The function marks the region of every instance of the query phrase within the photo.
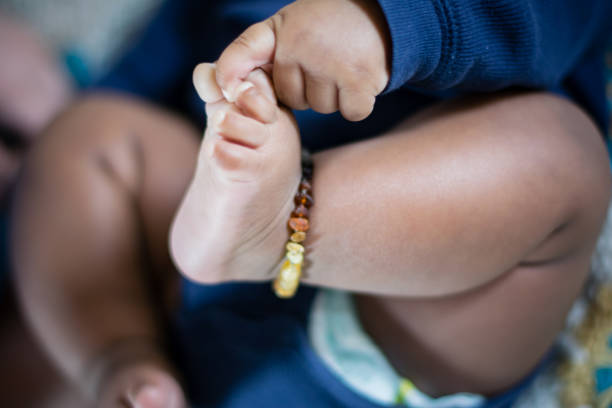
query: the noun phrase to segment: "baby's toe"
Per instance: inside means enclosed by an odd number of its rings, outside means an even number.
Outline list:
[[[257,152],[251,148],[230,141],[221,137],[217,137],[210,141],[211,145],[209,150],[215,165],[224,172],[228,179],[236,181],[247,181],[257,174],[258,163],[260,162]]]
[[[215,112],[211,118],[211,125],[214,131],[228,141],[250,148],[258,148],[264,143],[269,135],[269,131],[265,124],[246,116],[232,109],[225,109]]]
[[[215,73],[216,71],[215,64],[207,63],[201,63],[196,66],[193,72],[193,76],[192,78],[195,89],[202,100],[208,103],[216,102],[224,98],[223,97],[221,90],[216,82]]]

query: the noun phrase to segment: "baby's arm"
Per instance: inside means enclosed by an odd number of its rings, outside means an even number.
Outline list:
[[[548,1],[467,0],[430,2],[417,0],[366,0],[354,1],[298,0],[281,10],[269,19],[250,27],[225,50],[217,62],[217,81],[230,95],[239,82],[255,67],[263,66],[272,71],[277,94],[282,102],[294,109],[312,108],[322,114],[340,110],[347,119],[358,120],[368,116],[374,104],[374,97],[384,90],[392,91],[406,85],[419,89],[439,90],[452,89],[476,92],[497,90],[511,86],[522,86],[548,89],[558,86],[585,57],[597,57],[592,51],[609,37],[612,2],[605,0],[564,0],[553,8]]]
[[[340,110],[345,118],[351,120],[361,120],[368,116],[373,108],[376,96],[383,91],[389,79],[389,38],[384,17],[376,2],[369,0],[299,0],[287,6],[270,18],[249,28],[224,51],[217,62],[217,81],[231,100],[237,86],[255,67],[271,68],[275,90],[280,101],[294,109],[310,108],[322,113],[330,113]]]

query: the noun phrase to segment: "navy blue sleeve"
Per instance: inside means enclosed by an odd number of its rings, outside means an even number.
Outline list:
[[[612,25],[612,0],[606,0],[378,0],[387,20],[392,40],[392,55],[391,78],[386,91],[393,91],[405,84],[435,90],[454,89],[483,91],[500,89],[512,85],[545,88],[554,87],[567,76],[580,60],[597,46],[604,43]]]

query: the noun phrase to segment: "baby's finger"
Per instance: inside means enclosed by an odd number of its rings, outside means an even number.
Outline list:
[[[342,116],[349,121],[359,121],[368,117],[373,109],[375,101],[375,96],[364,92],[356,91],[346,88],[342,88],[339,92],[339,105]]]
[[[193,84],[198,94],[203,101],[209,103],[221,100],[223,97],[221,90],[216,81],[215,64],[207,63],[201,63],[196,66],[193,72]]]
[[[302,70],[298,64],[292,63],[287,64],[280,62],[276,62],[273,69],[273,76],[274,88],[279,100],[284,104],[293,109],[304,110],[309,107],[305,96],[304,82],[304,78]]]
[[[325,114],[333,113],[339,109],[338,102],[338,91],[336,86],[333,82],[321,80],[310,75],[307,75],[306,82],[306,98],[308,104],[314,111]]]
[[[235,93],[236,88],[249,74],[253,70],[261,66],[267,65],[273,62],[276,42],[274,28],[271,18],[262,22],[252,25],[245,31],[225,49],[219,58],[216,64],[216,79],[221,89],[225,91],[226,98],[232,103],[237,96]]]
[[[236,102],[236,106],[247,116],[263,123],[273,123],[276,119],[277,106],[267,97],[262,94],[257,87],[252,87],[240,94]]]
[[[277,111],[276,98],[271,80],[269,76],[259,68],[250,73],[246,80],[243,84],[251,84],[255,85],[238,94],[236,105],[245,115],[264,123],[271,123],[275,121]]]
[[[274,92],[273,84],[271,78],[271,70],[268,74],[263,68],[258,68],[251,72],[247,78],[247,80],[255,85],[259,91],[263,93],[267,97],[276,104],[276,96]]]

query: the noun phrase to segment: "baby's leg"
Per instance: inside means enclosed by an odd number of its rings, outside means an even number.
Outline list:
[[[15,205],[13,236],[16,276],[22,303],[38,336],[62,370],[84,390],[105,397],[100,406],[119,406],[119,399],[139,402],[142,407],[181,407],[182,393],[163,354],[163,339],[160,328],[178,282],[168,255],[167,237],[170,221],[193,172],[197,153],[197,133],[185,123],[169,114],[138,102],[116,97],[98,97],[81,102],[59,118],[50,128],[29,157],[23,173]]]
[[[396,218],[405,228],[405,233],[387,244],[395,248],[403,247],[407,254],[388,258],[407,278],[398,281],[410,295],[406,297],[357,296],[357,304],[365,328],[386,353],[398,370],[424,390],[435,395],[464,391],[494,394],[505,389],[526,375],[544,355],[563,326],[568,309],[581,288],[589,268],[589,260],[607,208],[610,194],[610,171],[606,152],[601,136],[587,117],[569,101],[544,94],[502,95],[475,102],[458,101],[429,110],[395,132],[395,149],[403,152],[396,157],[406,163],[389,173],[377,174],[395,183],[402,174],[403,215]],[[319,172],[334,178],[342,161],[341,152],[329,152],[319,163]],[[384,172],[393,169],[394,157],[387,155],[389,166],[366,166],[366,170]],[[316,249],[321,257],[327,257],[327,240],[323,233]],[[313,227],[330,221],[323,211],[314,214]],[[351,156],[365,164],[368,159],[354,147]],[[314,189],[321,207],[327,194],[318,190]],[[373,267],[370,272],[376,279],[383,270]],[[372,251],[365,247],[362,251],[365,260]],[[342,189],[342,182],[338,181],[329,188]],[[379,213],[379,222],[384,223],[385,213]],[[371,144],[384,143],[375,139]],[[339,197],[330,193],[330,199]]]

